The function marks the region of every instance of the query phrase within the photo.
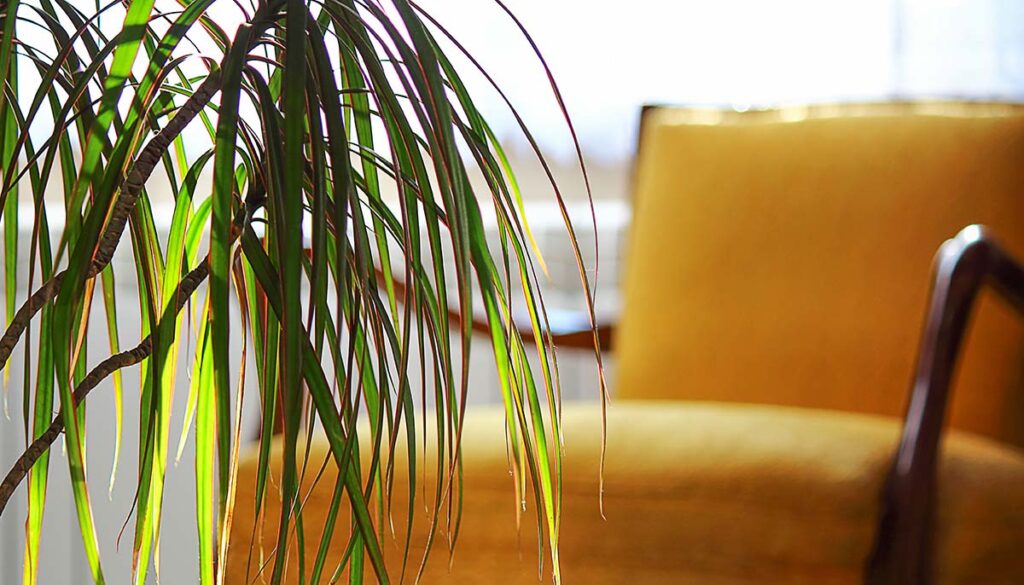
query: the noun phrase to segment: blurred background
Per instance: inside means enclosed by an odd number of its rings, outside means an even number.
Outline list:
[[[778,2],[666,0],[509,0],[506,5],[529,31],[556,80],[575,128],[590,177],[598,230],[594,235],[572,138],[538,59],[516,26],[498,3],[473,0],[427,0],[421,3],[465,46],[500,87],[532,132],[555,172],[581,234],[581,245],[591,263],[595,236],[601,253],[596,275],[599,310],[615,311],[620,259],[626,248],[630,208],[630,178],[641,106],[645,104],[675,104],[746,109],[799,104],[856,101],[948,99],[1011,101],[1024,99],[1024,4],[1010,0],[882,0],[844,1],[782,0]],[[580,309],[582,300],[561,221],[554,209],[552,189],[505,101],[467,59],[462,59],[462,70],[510,155],[531,206],[532,227],[541,234],[543,257],[552,265],[551,304]]]
[[[637,0],[627,3],[604,0],[508,0],[508,5],[535,38],[558,82],[591,165],[614,166],[628,162],[634,146],[638,108],[645,103],[676,103],[744,108],[814,102],[924,98],[1019,99],[1024,93],[1024,5],[1010,0],[864,0],[859,2],[795,0],[771,2],[724,0],[720,2]],[[422,3],[459,38],[498,81],[535,132],[546,153],[566,163],[572,156],[572,145],[557,108],[553,107],[543,72],[514,25],[495,3],[470,0],[429,0]],[[508,143],[523,146],[513,118],[502,110],[500,99],[491,95],[492,121]],[[625,196],[601,185],[596,194],[607,199]]]
[[[527,214],[551,274],[545,286],[550,309],[574,311],[584,306],[575,264],[551,185],[506,101],[506,97],[531,130],[557,180],[577,230],[589,276],[596,282],[598,312],[614,313],[618,300],[618,279],[630,222],[630,178],[640,107],[646,103],[668,103],[745,109],[804,103],[947,98],[1011,101],[1024,99],[1024,3],[1011,0],[782,0],[770,3],[753,0],[696,1],[692,0],[505,0],[543,54],[569,111],[589,174],[593,206],[588,199],[572,137],[540,61],[500,4],[481,0],[422,0],[421,4],[474,55],[480,65],[505,92],[503,98],[470,61],[451,52],[510,157],[527,202]],[[100,534],[116,536],[126,518],[132,495],[135,449],[129,432],[122,447],[120,479],[107,498],[113,438],[111,391],[101,386],[90,400],[90,474],[97,478],[94,502]],[[87,575],[65,471],[59,458],[54,460],[44,546],[51,562],[41,570],[41,583],[76,583]],[[191,450],[186,443],[182,460],[169,474],[167,507],[161,564],[187,576],[196,572]],[[0,522],[0,585],[20,583],[23,498],[17,498]],[[11,419],[0,422],[0,460],[5,470],[25,446],[19,419],[22,377],[15,352],[7,397]],[[597,384],[592,354],[559,354],[566,400],[597,400]],[[472,401],[484,404],[499,399],[490,356],[484,341],[472,359]],[[120,545],[111,537],[102,544],[109,574],[126,577],[131,554],[130,533]],[[91,359],[99,359],[106,345],[102,310],[95,317]],[[212,10],[224,24],[242,20],[239,8],[229,0],[220,0]],[[138,324],[122,318],[122,343],[138,339]],[[119,281],[126,304],[135,298],[135,283],[127,277]],[[137,370],[125,371],[126,401],[138,385]],[[171,199],[158,184],[150,186],[156,206]],[[123,14],[112,11],[106,22],[115,28]],[[188,359],[181,359],[179,379],[187,378]],[[138,427],[126,407],[125,429]],[[614,363],[608,363],[608,379],[614,386]],[[173,424],[180,429],[184,414],[179,412]],[[137,308],[126,306],[125,315],[138,314]]]

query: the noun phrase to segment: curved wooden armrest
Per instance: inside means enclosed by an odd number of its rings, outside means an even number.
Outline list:
[[[556,347],[563,348],[567,347],[572,348],[594,350],[594,328],[592,328],[588,314],[582,311],[552,310],[548,309],[547,314],[552,342]],[[596,328],[601,350],[608,351],[612,349],[612,342],[615,320],[602,321],[599,316]],[[517,329],[525,343],[537,343],[530,322],[517,323]],[[474,316],[473,325],[474,330],[484,332],[490,332],[489,326],[485,319]]]
[[[868,563],[865,581],[875,584],[915,584],[931,582],[930,541],[940,437],[949,399],[949,388],[960,349],[977,295],[983,286],[990,284],[1024,314],[1024,269],[1000,247],[984,227],[972,224],[941,246],[934,264],[934,277],[924,336],[920,347],[915,377],[898,450],[882,494],[882,514],[874,549]]]
[[[557,347],[563,348],[594,349],[594,330],[596,329],[602,352],[612,350],[612,340],[614,335],[615,319],[603,319],[599,317],[596,328],[591,327],[590,319],[586,312],[548,309],[547,313],[549,330],[553,344]],[[525,343],[537,343],[530,322],[516,322],[516,328]],[[477,332],[490,334],[490,327],[485,316],[474,314],[472,318],[472,329]],[[391,278],[396,294],[400,297],[405,297],[406,284],[397,278]],[[452,322],[462,324],[462,314],[458,309],[449,307],[448,312],[449,318]],[[383,274],[378,269],[377,274],[379,282],[383,283]]]
[[[596,329],[602,352],[611,350],[615,323],[614,319],[603,321],[599,318],[596,328],[591,327],[589,316],[584,311],[549,310],[547,312],[551,340],[556,348],[573,348],[587,350],[594,350],[594,333]],[[532,344],[537,343],[530,322],[516,323],[516,328],[524,342]],[[490,334],[490,327],[485,317],[473,314],[472,328],[475,332]],[[273,435],[281,434],[283,427],[283,414],[280,401],[278,401],[278,411],[273,429]],[[395,294],[400,298],[405,296],[407,286],[400,280],[392,278]],[[462,316],[457,308],[448,308],[448,317],[453,323],[461,324]],[[383,273],[379,269],[375,269],[378,281],[382,286],[384,281]],[[259,431],[254,434],[258,439]]]

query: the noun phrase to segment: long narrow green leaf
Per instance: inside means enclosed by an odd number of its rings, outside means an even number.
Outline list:
[[[18,184],[11,185],[3,211],[4,249],[4,261],[5,325],[10,323],[14,317],[17,306],[19,218]],[[15,146],[19,131],[18,124],[13,110],[19,106],[16,102],[7,103],[0,97],[0,133],[3,137],[3,144],[0,148],[0,175],[9,168],[16,169],[18,164]],[[0,45],[0,69],[7,73],[6,82],[12,95],[16,98],[18,94],[17,71],[17,61],[10,62],[8,69],[4,54],[6,47]],[[10,370],[9,362],[3,369],[3,406],[6,415],[8,412],[8,386]],[[10,44],[10,39],[5,38],[3,45]],[[6,20],[4,26],[5,32],[8,27]],[[8,91],[0,91],[6,96]],[[12,30],[10,36],[15,36]]]
[[[213,363],[209,332],[211,325],[209,321],[204,320],[196,357],[196,376],[193,382],[197,388],[198,403],[197,410],[195,452],[196,509],[199,546],[200,570],[200,584],[214,584],[215,543],[214,492],[215,477],[214,468],[214,441],[216,425],[216,396],[212,379],[212,369]]]
[[[115,278],[112,268],[108,266],[101,272],[102,284],[102,290],[110,350],[112,355],[120,352],[120,345],[118,329],[116,290]],[[108,488],[108,496],[112,496],[115,483],[120,455],[123,427],[123,390],[121,373],[118,371],[113,374],[114,396],[115,442],[111,472]]]
[[[229,356],[229,314],[231,243],[231,220],[234,214],[233,201],[237,188],[235,176],[235,154],[238,131],[238,112],[244,63],[252,30],[244,24],[239,30],[223,65],[223,83],[216,137],[214,163],[214,191],[212,197],[212,209],[210,251],[210,283],[211,363],[218,418],[221,422],[222,432],[230,433],[231,424],[223,425],[224,419],[230,420],[229,400],[230,393]],[[219,490],[220,514],[224,515],[229,479],[227,473],[230,449],[217,440],[219,461]],[[212,565],[203,571],[212,572]]]
[[[2,8],[2,29],[2,36],[0,36],[0,71],[3,75],[4,80],[12,79],[11,70],[13,60],[15,33],[18,9],[20,5],[20,0],[7,0]],[[6,92],[0,91],[0,112],[6,112],[8,98]]]
[[[24,342],[26,371],[36,362],[36,380],[26,379],[22,423],[37,437],[48,427],[56,378],[78,522],[94,582],[104,582],[87,485],[85,409],[71,394],[97,356],[88,332],[99,275],[112,353],[122,345],[117,326],[128,322],[115,289],[114,249],[122,239],[131,239],[129,260],[138,284],[140,347],[139,452],[133,509],[133,583],[161,580],[161,535],[168,453],[182,320],[197,332],[195,356],[177,454],[195,429],[196,520],[200,583],[221,583],[239,535],[249,536],[249,558],[260,552],[245,581],[388,581],[409,578],[413,519],[424,506],[429,522],[420,575],[436,539],[453,548],[459,539],[462,509],[462,431],[470,389],[471,319],[449,320],[483,301],[506,417],[516,500],[533,495],[540,547],[558,571],[562,442],[557,358],[549,341],[530,356],[514,324],[528,318],[536,340],[549,335],[536,265],[544,270],[510,163],[457,70],[432,35],[449,33],[411,0],[258,1],[233,36],[208,9],[214,0],[177,0],[182,10],[154,14],[155,0],[97,2],[92,15],[70,0],[0,5],[0,65],[6,80],[0,91],[0,213],[5,231],[4,286],[8,321],[17,308],[14,292],[23,282],[18,255],[31,257],[26,279],[44,283],[27,316],[13,320],[14,343]],[[232,529],[249,341],[254,352],[261,413],[253,531]],[[48,473],[46,454],[31,468],[23,582],[35,585]],[[181,278],[197,264],[208,241],[209,253],[200,273],[211,277],[203,306],[195,315],[176,294]],[[308,446],[322,428],[340,472],[335,486],[322,485]],[[64,227],[51,251],[44,203],[50,178],[62,181]],[[310,531],[306,486],[332,493],[324,530]],[[155,213],[156,172],[176,197],[167,232]],[[28,25],[48,33],[53,45],[29,46],[15,44],[14,12]],[[273,488],[281,493],[281,517],[264,543],[264,500]],[[27,183],[35,209],[31,241],[19,243],[18,226]],[[113,484],[120,454],[121,373],[114,369],[115,433]],[[421,487],[417,450],[436,449],[434,481]],[[408,498],[392,502],[396,463],[408,464]],[[271,442],[283,432],[283,473],[271,482]],[[29,93],[17,87],[17,71],[26,65],[36,70],[42,82]],[[400,541],[389,576],[382,549],[389,529]],[[347,532],[343,556],[327,567],[335,538]],[[211,144],[183,130],[198,116]],[[492,205],[498,236],[493,242],[482,218]],[[240,330],[229,319],[233,289],[242,315]],[[408,507],[405,527],[391,525],[394,507]],[[213,183],[209,198],[200,175],[211,160]],[[119,31],[99,15],[121,8]],[[582,261],[572,224],[566,221],[575,256]],[[31,133],[46,125],[47,139],[33,143]],[[356,430],[359,416],[368,418],[367,432]],[[232,349],[241,336],[242,356]]]
[[[306,74],[305,45],[306,8],[300,0],[288,0],[285,33],[285,53],[283,114],[285,121],[284,132],[283,191],[276,191],[271,208],[277,219],[279,254],[282,261],[280,271],[283,311],[280,315],[283,337],[281,364],[281,387],[284,419],[284,434],[285,448],[281,480],[282,508],[277,547],[281,552],[275,559],[271,581],[275,584],[280,583],[284,573],[289,524],[297,491],[295,452],[300,421],[302,344],[301,289],[301,265],[299,259],[302,253],[302,198],[304,159],[303,151]]]
[[[350,442],[356,438],[345,429],[335,410],[328,382],[317,360],[302,360],[302,376],[316,407],[317,415],[322,424],[333,455],[339,467],[339,476],[344,478],[347,494],[352,507],[354,520],[357,524],[359,533],[365,539],[368,551],[379,581],[384,584],[389,582],[381,551],[374,532],[372,522],[360,484],[357,469],[359,457],[350,457],[352,446]],[[273,276],[274,270],[252,230],[247,228],[242,237],[243,250],[250,263],[270,306],[279,316],[283,311],[281,295]],[[304,340],[306,352],[312,349],[307,336]]]
[[[49,453],[45,453],[33,467],[29,475],[28,497],[23,574],[23,582],[29,585],[36,584],[41,559],[39,552],[48,479]],[[47,307],[42,310],[36,380],[31,384],[28,376],[25,377],[24,398],[26,406],[30,399],[30,394],[34,396],[32,436],[37,437],[43,434],[50,423],[53,401],[53,370],[52,355],[47,337],[51,314],[51,310]],[[35,258],[37,250],[43,280],[50,279],[53,271],[49,229],[45,207],[38,206],[33,229],[33,243],[30,257]],[[34,200],[41,202],[45,185],[37,168],[33,167],[30,172]],[[29,157],[34,153],[30,138],[26,143]],[[27,281],[32,282],[34,263]],[[26,351],[26,365],[30,362],[30,352]],[[23,117],[19,122],[20,128],[26,128]],[[24,371],[32,371],[27,366]],[[14,108],[14,113],[19,114],[18,110]]]

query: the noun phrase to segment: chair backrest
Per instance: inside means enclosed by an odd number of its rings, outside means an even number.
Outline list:
[[[677,108],[650,108],[644,111],[635,181],[635,209],[624,277],[624,309],[616,340],[618,397],[624,399],[681,399],[766,403],[902,416],[905,408],[930,285],[932,259],[941,242],[972,222],[986,224],[1012,253],[1024,259],[1024,107],[1001,104],[905,103],[824,106],[741,113]],[[975,315],[955,385],[951,421],[954,426],[1024,446],[1024,322],[993,293],[986,293]]]

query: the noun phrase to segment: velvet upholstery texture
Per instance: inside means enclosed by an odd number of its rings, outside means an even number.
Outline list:
[[[564,412],[566,448],[561,540],[562,582],[576,584],[667,583],[858,583],[877,522],[878,493],[898,437],[899,423],[891,418],[785,407],[718,403],[636,401],[619,403],[609,413],[603,520],[599,505],[600,410],[595,405],[571,405]],[[1024,508],[1020,494],[1024,481],[1024,457],[989,440],[954,431],[946,440],[941,473],[937,540],[940,583],[1019,583],[1020,545],[1024,540]],[[505,450],[503,411],[482,408],[466,418],[463,517],[453,563],[449,568],[446,521],[442,516],[437,541],[425,567],[424,583],[538,583],[536,512],[531,499],[517,532],[515,498]],[[330,454],[324,441],[313,445],[303,494],[311,493],[304,507],[307,575],[315,555],[337,471],[331,461],[314,490],[311,481]],[[246,561],[254,530],[252,478],[257,467],[254,453],[242,461],[228,571],[230,583],[246,583]],[[395,458],[395,490],[389,513],[398,539],[387,534],[384,551],[393,577],[401,573],[403,551],[399,545],[408,519],[407,454],[403,449]],[[430,527],[422,492],[417,492],[407,581],[412,583]],[[272,492],[261,528],[271,542],[276,532],[280,505]],[[432,485],[435,460],[428,449],[428,459],[419,461],[427,486]],[[288,583],[298,583],[297,548],[292,538]],[[332,547],[327,565],[332,571],[343,553],[344,537]],[[249,569],[251,582],[260,565],[258,543]],[[350,519],[343,510],[338,524],[346,531]]]
[[[616,337],[616,398],[610,408],[603,519],[599,507],[600,412],[596,405],[567,405],[560,548],[564,584],[661,583],[860,583],[879,518],[879,493],[898,440],[926,308],[932,258],[940,243],[970,223],[986,223],[1017,258],[1024,256],[1024,109],[1008,104],[854,104],[742,113],[674,108],[650,109],[644,117],[635,176],[635,208],[624,281],[625,302]],[[1020,583],[1024,570],[1024,326],[1008,305],[986,293],[975,313],[954,387],[950,422],[942,452],[935,533],[937,583]],[[502,414],[497,410],[470,410],[466,420],[463,513],[454,562],[450,567],[444,518],[423,575],[424,583],[550,583],[550,559],[538,559],[536,511],[531,500],[520,516],[507,463]],[[261,564],[259,534],[275,535],[280,500],[272,482],[262,520],[253,515],[255,452],[241,459],[227,582],[251,583]],[[336,475],[331,462],[315,488],[310,481],[328,455],[324,441],[316,440],[304,489],[307,574],[314,558]],[[392,577],[403,573],[402,542],[408,514],[407,454],[399,446],[391,506],[384,510],[385,554]],[[413,508],[412,545],[404,575],[412,583],[429,533],[428,503],[434,483],[433,451],[428,447]],[[298,583],[298,550],[292,537],[287,582]],[[328,573],[343,554],[338,543],[329,553]],[[348,532],[348,513],[343,505],[338,530]]]
[[[986,224],[1014,256],[1024,259],[1024,107],[986,104],[876,104],[737,113],[667,108],[648,110],[643,124],[636,177],[635,207],[625,275],[623,312],[616,340],[617,396],[627,399],[708,400],[775,404],[902,416],[925,315],[932,259],[940,243],[971,223]],[[951,425],[1019,446],[1024,443],[1024,322],[1003,302],[986,293],[977,311],[953,389]]]

